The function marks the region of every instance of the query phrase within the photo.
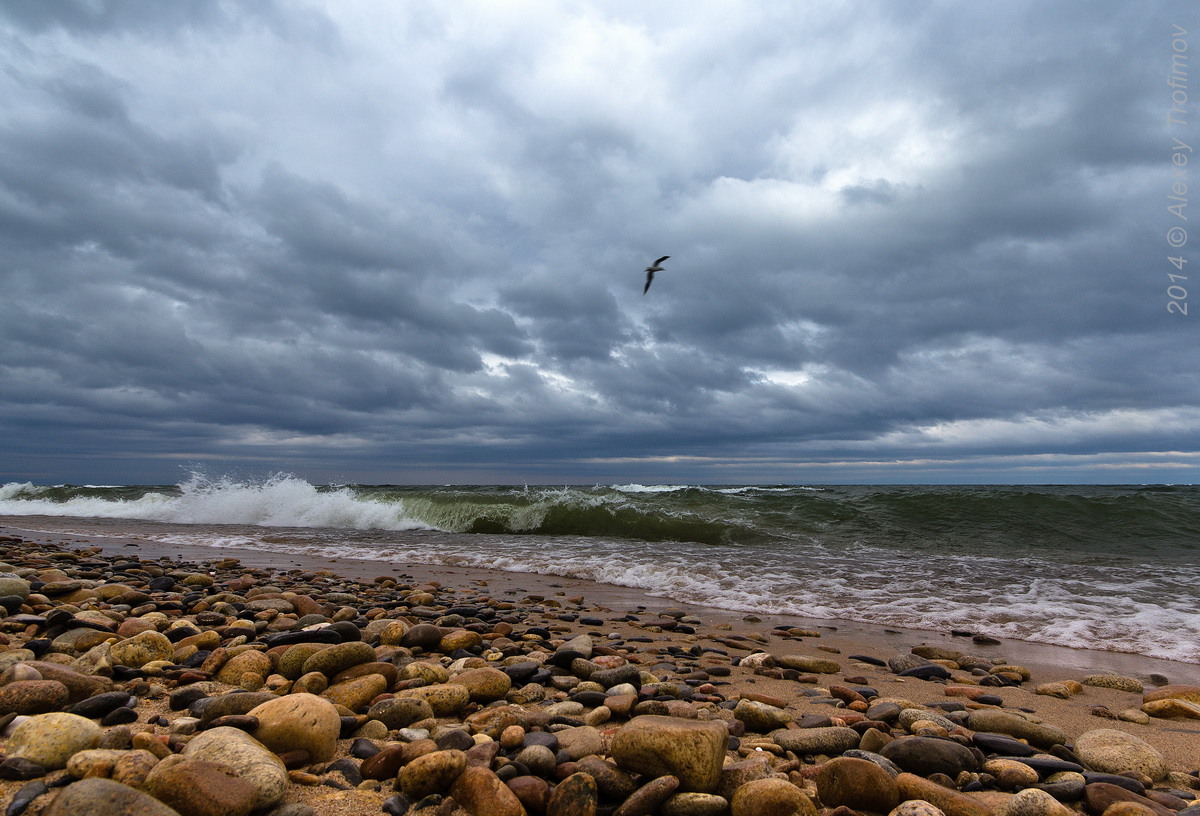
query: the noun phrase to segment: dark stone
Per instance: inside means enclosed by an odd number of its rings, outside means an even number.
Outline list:
[[[1041,756],[1006,756],[1001,758],[1023,763],[1034,769],[1042,776],[1065,771],[1081,772],[1085,771],[1081,765],[1063,760]]]
[[[342,758],[330,764],[326,769],[327,773],[337,772],[341,774],[351,785],[356,786],[363,782],[363,777],[357,764],[352,758]]]
[[[0,779],[11,780],[29,780],[44,776],[47,772],[45,768],[24,758],[10,757],[0,762]]]
[[[5,812],[5,816],[20,816],[36,798],[48,792],[49,788],[42,780],[35,780],[28,783],[20,788],[14,795]]]
[[[1077,780],[1052,783],[1042,783],[1035,786],[1058,800],[1064,802],[1075,802],[1083,797],[1085,789],[1085,783]]]
[[[1085,771],[1083,774],[1086,784],[1090,785],[1095,783],[1099,783],[1119,786],[1136,794],[1141,795],[1145,790],[1144,784],[1136,780],[1125,776],[1095,772]]]
[[[1032,756],[1040,751],[1035,747],[1009,736],[985,732],[978,732],[972,735],[973,743],[988,755],[1000,755],[1008,757],[1017,757]]]
[[[588,708],[593,708],[602,705],[607,698],[606,692],[592,691],[584,691],[571,694],[569,698],[572,702],[577,702]]]
[[[340,638],[340,642],[344,642],[362,641],[362,631],[353,621],[339,621],[331,624],[328,629],[336,633]]]
[[[99,718],[113,711],[126,705],[133,697],[128,693],[123,691],[115,691],[98,694],[85,699],[66,709],[66,713],[70,713],[92,719]]]
[[[525,735],[523,746],[541,745],[546,747],[553,751],[557,750],[559,745],[557,737],[553,733],[542,731],[530,731]]]
[[[904,677],[913,677],[926,680],[937,679],[949,679],[951,675],[948,669],[937,664],[917,666],[898,672],[898,675]]]
[[[552,654],[545,662],[559,668],[568,669],[575,659],[587,659],[583,653],[573,649],[560,649]]]
[[[382,748],[372,740],[363,738],[359,738],[354,740],[349,750],[350,756],[363,760],[367,759],[379,753]]]
[[[397,794],[388,798],[384,803],[382,807],[382,812],[391,816],[404,816],[409,810],[411,806],[411,802],[407,796],[403,794]]]
[[[471,736],[465,731],[460,729],[452,729],[441,736],[435,741],[440,750],[459,750],[464,752],[475,745],[475,743]]]
[[[933,737],[909,736],[894,740],[881,748],[879,753],[904,770],[918,775],[927,777],[936,773],[942,773],[952,778],[964,771],[973,771],[978,767],[977,758],[970,749],[952,740]]]
[[[317,629],[309,630],[296,630],[275,633],[262,638],[263,642],[270,648],[282,645],[290,645],[298,643],[329,643],[336,644],[342,642],[341,634],[329,626]]]
[[[115,709],[102,717],[99,723],[101,726],[108,727],[135,722],[138,717],[138,713],[135,709],[123,706]]]
[[[540,664],[533,661],[525,661],[506,666],[502,670],[508,675],[515,685],[522,685],[528,682],[540,668]]]
[[[199,700],[207,697],[202,688],[191,686],[187,686],[174,690],[168,698],[168,705],[171,711],[178,711],[189,708],[192,704]]]
[[[637,688],[641,688],[640,668],[632,663],[610,669],[602,669],[593,673],[588,679],[608,689],[621,684],[628,683]]]
[[[216,719],[223,716],[245,714],[258,705],[278,698],[274,694],[267,692],[250,692],[240,691],[198,699],[189,706],[189,714],[201,720],[201,728],[206,728]]]

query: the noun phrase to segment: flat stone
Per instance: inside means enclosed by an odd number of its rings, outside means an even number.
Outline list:
[[[896,778],[901,800],[919,799],[929,803],[939,809],[947,816],[992,816],[991,810],[969,795],[943,786],[911,773],[902,773]]]
[[[782,729],[770,733],[771,739],[783,749],[800,755],[813,754],[839,755],[848,750],[857,748],[861,738],[858,732],[851,728],[840,726],[827,726],[814,728]]]
[[[1033,788],[1028,788],[1018,792],[996,812],[996,816],[1077,816],[1076,812],[1059,801],[1045,791]]]
[[[61,664],[44,661],[31,660],[24,663],[27,667],[35,669],[44,680],[55,680],[66,686],[70,694],[69,700],[71,704],[77,703],[94,695],[108,691],[112,688],[113,682],[110,678],[83,674]]]
[[[239,685],[244,674],[253,675],[261,680],[271,673],[272,665],[270,657],[263,652],[252,650],[247,650],[235,655],[222,665],[216,676],[217,681],[231,685]]]
[[[274,700],[277,696],[268,692],[231,692],[214,697],[204,698],[193,703],[189,708],[191,715],[199,717],[201,727],[205,728],[216,719],[223,716],[245,714],[260,704]]]
[[[655,812],[663,802],[673,795],[680,784],[680,780],[676,777],[668,775],[658,777],[641,786],[633,793],[613,812],[612,816],[649,816]]]
[[[1174,698],[1168,698],[1142,703],[1141,712],[1147,716],[1168,719],[1200,719],[1200,703]]]
[[[301,675],[314,671],[319,672],[330,678],[356,665],[376,660],[376,653],[370,645],[360,640],[334,645],[311,654],[301,666]]]
[[[331,703],[343,706],[351,711],[356,712],[367,706],[370,701],[386,691],[388,686],[386,678],[378,674],[371,674],[344,681],[330,686],[320,695]]]
[[[908,800],[901,803],[888,814],[888,816],[946,816],[941,810],[929,802],[922,800]]]
[[[1004,734],[1026,740],[1039,747],[1046,748],[1066,743],[1067,735],[1061,728],[1044,723],[1034,723],[1010,712],[992,709],[982,709],[969,712],[966,725],[972,730]]]
[[[718,795],[695,792],[681,792],[673,795],[664,802],[659,808],[660,816],[724,816],[728,813],[729,803],[726,799]]]
[[[637,716],[620,728],[612,738],[611,755],[618,765],[624,769],[651,777],[673,776],[678,778],[680,790],[711,793],[716,790],[729,738],[727,725],[721,720],[690,720],[654,715]]]
[[[69,708],[67,712],[94,719],[101,718],[115,710],[124,707],[134,698],[126,691],[114,691],[95,695],[79,702]]]
[[[1084,795],[1084,803],[1088,812],[1094,814],[1102,814],[1108,811],[1111,807],[1125,803],[1132,803],[1149,810],[1156,816],[1175,816],[1176,811],[1165,807],[1144,796],[1137,794],[1118,785],[1100,782],[1086,784]]]
[[[977,767],[975,755],[966,747],[952,740],[920,736],[906,736],[894,740],[881,748],[878,752],[905,771],[923,776],[929,776],[935,773],[942,773],[952,778],[965,771],[974,771]]]
[[[1177,699],[1200,704],[1200,685],[1168,684],[1145,692],[1143,696],[1143,702],[1151,702],[1166,699]]]
[[[589,774],[595,780],[600,794],[609,799],[621,802],[627,798],[636,790],[637,786],[632,776],[612,762],[595,756],[588,756],[580,760],[576,765],[579,771]]]
[[[786,655],[775,658],[776,665],[780,667],[807,673],[826,674],[835,674],[841,671],[841,665],[834,660],[800,655]]]
[[[405,728],[415,722],[434,717],[434,712],[427,700],[417,697],[392,697],[374,703],[368,710],[368,717],[381,722],[390,730]]]
[[[972,735],[972,742],[986,754],[996,754],[1004,756],[1031,756],[1038,753],[1038,749],[1024,742],[1009,736],[984,732],[978,732]]]
[[[1129,677],[1108,674],[1088,675],[1081,681],[1083,685],[1117,690],[1140,694],[1144,692],[1144,687],[1140,680]]]

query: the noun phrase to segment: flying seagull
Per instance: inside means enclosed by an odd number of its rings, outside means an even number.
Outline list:
[[[658,259],[649,267],[644,270],[647,274],[646,281],[643,292],[644,295],[649,289],[654,277],[655,272],[661,271],[664,269],[661,265],[663,261],[667,260],[670,256],[663,256]]]

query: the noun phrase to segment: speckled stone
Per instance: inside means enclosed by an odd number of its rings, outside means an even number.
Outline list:
[[[427,686],[401,691],[398,696],[424,699],[431,707],[435,715],[440,717],[451,716],[462,710],[470,702],[470,695],[466,687],[452,683],[444,683],[436,685]]]
[[[397,778],[397,787],[411,798],[415,800],[434,793],[444,793],[468,765],[465,752],[451,749],[431,752],[415,758],[402,768]]]
[[[175,647],[166,636],[156,631],[145,631],[130,638],[111,644],[108,656],[110,661],[115,665],[137,668],[156,660],[169,660],[174,653]]]
[[[816,816],[817,810],[811,799],[799,788],[787,780],[773,777],[749,782],[736,789],[731,802],[731,816]]]
[[[1004,734],[1026,740],[1032,744],[1045,749],[1058,744],[1064,744],[1067,740],[1066,734],[1062,729],[1047,723],[1034,723],[1011,712],[992,709],[980,709],[968,713],[967,725],[971,730]]]
[[[1083,685],[1117,690],[1140,694],[1145,690],[1142,682],[1134,678],[1116,675],[1099,674],[1087,676],[1081,681]]]
[[[59,711],[67,705],[70,696],[67,687],[56,680],[18,680],[0,688],[0,714],[14,713],[21,715],[32,715]]]
[[[92,778],[72,783],[57,793],[41,816],[80,816],[87,814],[119,816],[182,816],[177,811],[141,790],[108,779]]]
[[[254,785],[257,791],[254,810],[275,806],[282,798],[288,779],[286,769],[277,756],[247,733],[233,727],[216,727],[200,733],[193,737],[184,748],[181,755],[193,759],[222,763],[231,767],[242,778]]]
[[[256,803],[258,791],[253,783],[241,778],[236,770],[227,764],[193,759],[174,754],[159,762],[145,780],[145,790],[156,798],[188,816],[247,816]]]
[[[1091,769],[1105,773],[1120,774],[1131,772],[1144,774],[1154,780],[1162,779],[1168,770],[1161,754],[1144,740],[1120,730],[1112,729],[1093,729],[1082,734],[1075,742],[1074,750],[1077,756]]]
[[[671,775],[679,779],[681,790],[711,793],[716,790],[729,737],[727,725],[721,720],[696,721],[656,715],[637,716],[620,728],[612,738],[611,755],[618,765],[624,769],[651,777]]]
[[[249,715],[257,718],[259,724],[252,735],[266,747],[277,754],[299,749],[307,751],[314,761],[325,761],[334,755],[340,730],[340,717],[333,703],[316,695],[299,693],[286,695],[259,705],[249,711]]]
[[[99,743],[102,732],[100,727],[90,719],[62,712],[54,712],[33,716],[16,726],[7,741],[7,756],[27,759],[50,770],[65,768],[68,761],[75,753],[95,747]]]

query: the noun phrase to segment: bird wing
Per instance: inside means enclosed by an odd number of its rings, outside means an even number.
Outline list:
[[[643,290],[643,294],[646,294],[653,280],[654,274],[653,272],[648,271],[645,285]]]
[[[662,257],[658,259],[654,262],[654,266],[658,266],[659,265],[664,261],[671,257],[672,256],[662,256]]]

